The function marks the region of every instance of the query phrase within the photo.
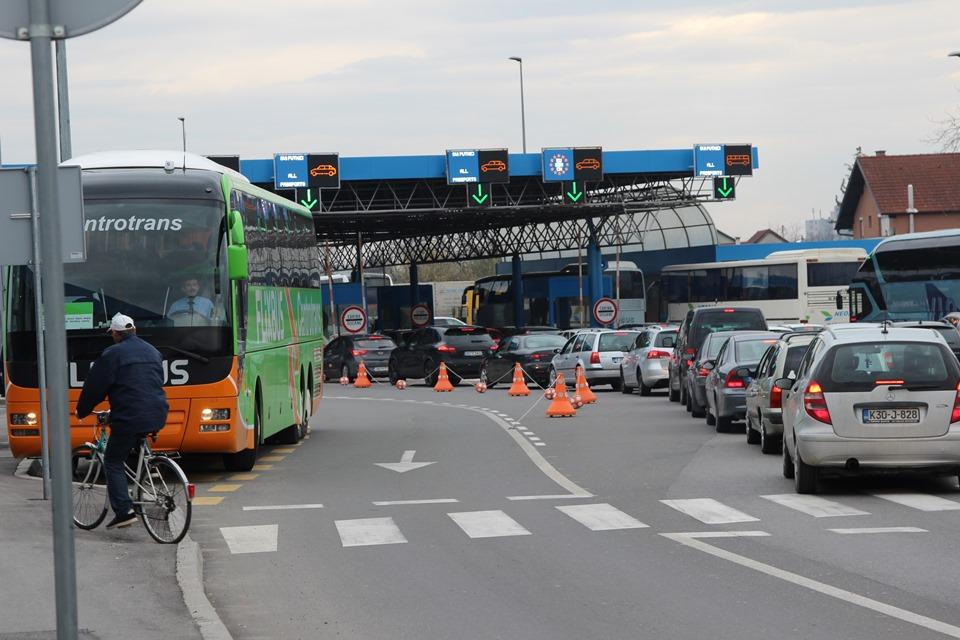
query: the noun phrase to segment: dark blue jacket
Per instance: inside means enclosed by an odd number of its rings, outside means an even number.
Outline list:
[[[151,345],[132,334],[104,350],[91,368],[85,380],[77,406],[77,415],[82,418],[91,413],[96,405],[108,398],[111,412],[110,420],[112,429],[136,433],[144,433],[158,430],[164,426],[169,408],[163,388],[164,377],[161,354]]]

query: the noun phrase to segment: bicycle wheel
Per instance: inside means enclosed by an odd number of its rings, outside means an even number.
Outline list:
[[[179,543],[187,532],[191,520],[192,510],[187,481],[184,473],[176,463],[166,457],[153,457],[146,466],[146,474],[139,480],[137,493],[141,517],[147,531],[157,542],[171,544]]]
[[[95,453],[87,447],[77,447],[72,451],[73,473],[72,491],[73,497],[73,521],[76,526],[85,530],[92,530],[101,524],[108,512],[108,497],[102,458],[99,453]]]

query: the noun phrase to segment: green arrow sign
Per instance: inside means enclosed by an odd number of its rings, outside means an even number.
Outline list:
[[[718,189],[718,193],[723,197],[728,197],[733,191],[733,186],[728,186],[728,178],[722,178],[722,186]]]
[[[318,203],[318,199],[312,199],[312,190],[308,188],[307,193],[307,200],[300,200],[300,203],[308,209],[312,210],[314,206]]]
[[[572,182],[572,186],[571,190],[566,192],[567,197],[574,203],[578,202],[583,196],[584,192],[578,189],[576,181]]]
[[[479,205],[483,205],[488,198],[489,198],[489,194],[483,194],[483,184],[478,182],[477,186],[476,193],[472,195],[473,200]]]
[[[726,177],[718,177],[713,179],[713,184],[714,198],[718,200],[731,199],[735,199],[735,183],[734,179]]]

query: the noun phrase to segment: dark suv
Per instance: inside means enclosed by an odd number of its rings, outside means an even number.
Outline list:
[[[333,380],[345,376],[352,382],[356,377],[362,360],[369,374],[375,377],[386,375],[389,357],[396,346],[393,340],[386,336],[378,334],[361,335],[341,336],[328,343],[324,348],[323,359],[324,372],[328,380]]]
[[[399,379],[414,378],[424,378],[428,385],[433,386],[437,380],[437,372],[440,362],[444,362],[448,369],[450,382],[455,385],[463,378],[479,378],[482,361],[490,355],[494,342],[487,330],[482,327],[465,325],[453,327],[429,327],[417,330],[406,336],[405,343],[398,346],[391,355],[388,366],[388,373],[391,384],[395,384]]]
[[[669,366],[669,400],[686,404],[686,385],[681,384],[699,349],[708,334],[723,331],[767,331],[768,325],[762,313],[758,308],[738,307],[699,307],[688,311],[679,329],[676,347]]]

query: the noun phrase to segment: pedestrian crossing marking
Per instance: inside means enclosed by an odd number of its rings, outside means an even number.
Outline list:
[[[408,542],[391,517],[383,517],[381,518],[353,519],[349,520],[336,520],[335,525],[338,531],[343,547],[369,546],[406,543]]]
[[[648,528],[649,526],[607,503],[589,504],[556,506],[556,508],[593,531],[600,531],[643,528]]]
[[[759,521],[759,519],[737,510],[711,498],[661,500],[659,501],[706,524],[722,524]]]
[[[487,511],[459,512],[446,514],[472,539],[482,538],[516,536],[523,535],[533,535],[526,529],[501,510],[489,510]]]
[[[243,526],[231,527],[221,527],[220,531],[232,554],[260,553],[277,551],[278,545],[278,525],[268,525]]]
[[[816,496],[795,494],[776,494],[759,496],[791,509],[796,510],[816,518],[865,515],[870,515],[869,512],[864,511]]]
[[[916,493],[896,492],[883,492],[872,494],[876,497],[919,510],[929,512],[939,511],[960,510],[960,503],[949,500],[933,495]]]

